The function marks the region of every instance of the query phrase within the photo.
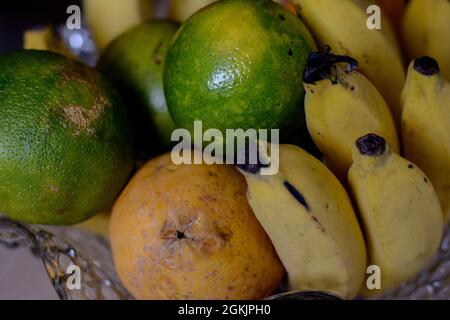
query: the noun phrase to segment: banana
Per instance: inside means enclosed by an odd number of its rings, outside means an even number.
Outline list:
[[[402,94],[402,131],[405,157],[417,164],[429,177],[440,199],[446,223],[450,217],[450,83],[442,79],[437,61],[429,57],[422,57],[413,61],[409,67],[406,85]]]
[[[109,240],[109,227],[111,211],[103,211],[89,219],[81,223],[74,225],[74,227],[103,237],[105,239]]]
[[[196,12],[202,8],[216,1],[217,0],[171,0],[170,4],[169,13],[170,18],[176,21],[183,22]]]
[[[381,30],[367,28],[367,21],[369,16],[366,12],[369,4],[361,0],[291,0],[296,6],[300,16],[307,25],[322,49],[329,45],[336,54],[351,56],[360,62],[360,71],[374,84],[385,99],[393,114],[398,130],[400,126],[400,96],[405,80],[405,71],[399,47],[396,41],[396,37],[387,19],[381,14]]]
[[[397,286],[417,273],[426,265],[437,251],[441,240],[443,228],[443,218],[438,198],[431,183],[422,171],[415,165],[390,150],[384,139],[374,134],[369,134],[358,139],[353,149],[353,164],[349,171],[349,182],[355,202],[357,203],[368,246],[369,264],[379,266],[381,273],[381,288],[372,290],[364,289],[363,295],[377,295]]]
[[[314,53],[309,56],[304,79],[305,97],[305,108],[307,127],[316,145],[323,155],[327,165],[342,182],[346,181],[348,170],[352,163],[352,150],[354,142],[359,137],[368,133],[375,133],[384,137],[389,143],[395,152],[399,152],[399,144],[396,130],[392,115],[382,96],[367,78],[355,70],[357,63],[354,59],[344,56],[337,56],[327,53]],[[343,61],[350,61],[350,70],[336,63]],[[308,70],[315,70],[311,75]]]
[[[412,0],[409,4],[404,15],[402,23],[402,28],[404,44],[409,61],[422,56],[430,56],[436,59],[441,67],[442,74],[450,82],[450,43],[449,39],[450,35],[450,1],[446,0]]]
[[[241,166],[239,169],[246,179],[248,186],[247,198],[257,218],[270,238],[288,274],[288,284],[290,290],[321,290],[334,293],[344,298],[354,298],[359,291],[365,274],[366,256],[364,240],[349,198],[341,184],[321,162],[298,147],[291,145],[280,145],[279,172],[275,175],[262,175],[258,173],[259,168],[254,166]]]
[[[112,40],[125,31],[130,28],[151,17],[152,9],[150,0],[83,0],[83,7],[87,21],[87,22],[99,49],[103,51]]]

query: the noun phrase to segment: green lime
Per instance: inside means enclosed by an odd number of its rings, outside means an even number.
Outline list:
[[[203,121],[203,129],[216,128],[225,134],[225,129],[280,129],[282,136],[299,127],[304,121],[304,111],[303,107],[304,93],[302,84],[303,74],[308,54],[316,48],[313,38],[301,20],[279,5],[269,0],[223,0],[203,8],[186,21],[177,33],[169,50],[164,72],[164,85],[168,106],[174,120],[178,126],[193,131],[194,121],[199,120]]]
[[[73,224],[86,219],[111,205],[127,180],[133,165],[131,129],[127,117],[126,108],[114,87],[95,70],[79,63],[49,52],[26,50],[0,55],[0,212],[20,221],[43,224]]]
[[[175,127],[167,107],[163,87],[163,68],[169,45],[179,26],[175,23],[167,21],[151,21],[139,25],[126,32],[113,41],[104,52],[98,64],[99,69],[114,82],[126,101],[138,130],[137,134],[140,148],[144,153],[151,153],[155,150],[166,149],[171,145],[171,135]]]

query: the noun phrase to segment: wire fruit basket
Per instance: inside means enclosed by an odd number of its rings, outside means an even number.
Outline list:
[[[10,248],[28,247],[37,257],[41,258],[51,282],[60,299],[67,300],[128,300],[133,298],[122,285],[115,271],[110,248],[107,240],[101,236],[86,231],[71,227],[58,227],[20,224],[5,218],[0,218],[0,244]],[[412,299],[445,300],[450,299],[450,227],[445,234],[439,251],[429,265],[413,279],[404,283],[399,288],[375,299]],[[291,300],[337,299],[332,295],[319,292],[281,292],[266,299]],[[67,285],[71,273],[67,272],[70,266],[76,266],[80,269],[81,281],[81,288],[73,288]]]

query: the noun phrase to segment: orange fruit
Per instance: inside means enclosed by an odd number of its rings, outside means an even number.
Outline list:
[[[168,153],[147,163],[132,179],[118,199],[113,209],[110,228],[111,243],[116,269],[120,278],[127,289],[138,299],[258,299],[268,296],[278,285],[284,274],[284,270],[269,239],[257,220],[248,204],[246,197],[246,182],[233,166],[221,165],[173,165]]]

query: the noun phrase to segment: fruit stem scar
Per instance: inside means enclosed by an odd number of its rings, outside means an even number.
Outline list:
[[[357,139],[356,144],[357,147],[360,153],[360,154],[373,157],[379,156],[383,154],[385,152],[386,148],[386,143],[385,139],[375,134],[368,134],[364,136]]]
[[[180,240],[186,238],[185,234],[184,233],[184,232],[177,230],[176,233],[176,238]]]
[[[291,194],[307,211],[311,211],[309,207],[309,206],[301,193],[291,184],[288,181],[284,181],[284,185]]]
[[[428,56],[424,56],[419,58],[415,59],[414,64],[414,69],[421,74],[427,76],[431,76],[439,73],[440,71],[439,65],[437,61],[434,59]]]
[[[325,53],[319,52],[314,52],[310,53],[308,57],[307,62],[304,73],[304,82],[309,84],[313,84],[317,81],[328,79],[334,83],[336,82],[332,78],[332,68],[338,63],[344,62],[348,64],[347,69],[348,72],[351,72],[357,69],[358,65],[358,61],[350,56],[340,55],[335,55],[330,53],[331,48],[327,45]]]

